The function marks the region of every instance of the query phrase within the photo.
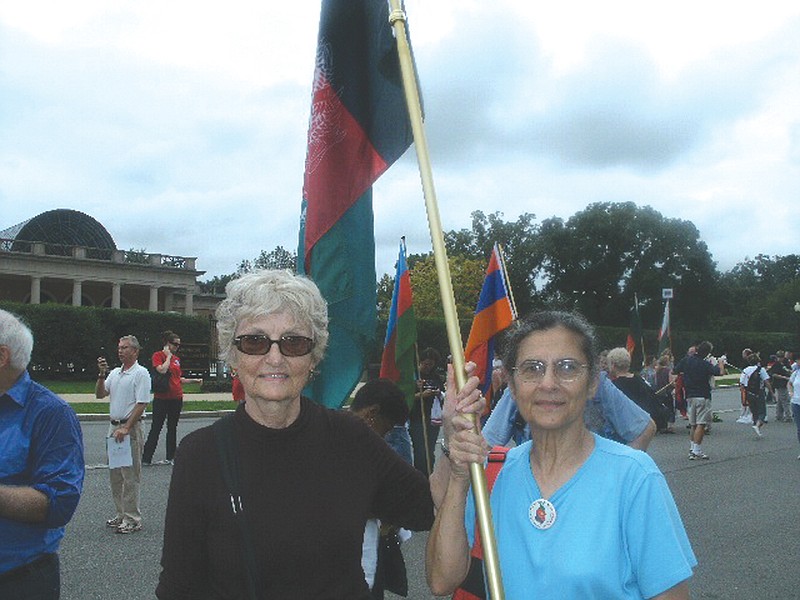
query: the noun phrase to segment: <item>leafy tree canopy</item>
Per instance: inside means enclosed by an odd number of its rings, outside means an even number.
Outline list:
[[[800,299],[800,256],[795,254],[783,256],[773,256],[759,254],[752,259],[748,258],[734,266],[732,270],[722,275],[719,288],[722,303],[719,314],[714,318],[715,328],[751,331],[792,331],[796,329],[800,339],[800,315],[794,311],[794,306]]]
[[[486,259],[467,258],[459,255],[449,257],[449,267],[456,304],[459,319],[472,319],[483,282],[487,263]],[[431,254],[426,257],[415,261],[415,265],[410,274],[415,314],[417,318],[444,318],[443,310],[434,258]]]
[[[234,273],[214,277],[205,281],[199,282],[199,286],[202,292],[207,293],[224,293],[225,287],[227,283],[243,274],[256,270],[267,269],[284,269],[295,270],[297,258],[296,252],[291,252],[280,246],[278,246],[273,250],[267,253],[264,249],[253,261],[247,260],[242,260]]]
[[[685,326],[701,327],[706,325],[709,307],[713,305],[718,273],[705,243],[701,241],[697,228],[689,221],[666,218],[649,206],[639,207],[632,202],[622,203],[596,203],[577,213],[565,222],[557,217],[544,220],[539,229],[539,243],[543,258],[542,273],[547,282],[544,287],[544,295],[550,303],[567,309],[577,309],[595,324],[624,324],[635,293],[639,296],[643,321],[656,322],[661,311],[661,288],[673,288],[675,313]]]
[[[538,228],[534,223],[535,215],[531,213],[523,213],[515,222],[506,222],[502,220],[503,213],[497,212],[487,215],[480,211],[474,211],[472,215],[472,230],[449,231],[444,235],[448,256],[459,256],[467,258],[480,259],[486,264],[494,244],[499,242],[504,252],[507,273],[519,313],[524,314],[542,302],[537,291],[536,281],[539,274],[543,256],[537,235]]]

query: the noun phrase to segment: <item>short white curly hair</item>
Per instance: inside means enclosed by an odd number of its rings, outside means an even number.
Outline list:
[[[292,316],[298,324],[308,325],[311,330],[314,342],[311,357],[315,365],[322,361],[328,342],[328,317],[327,304],[315,283],[305,276],[292,273],[288,270],[259,270],[244,275],[228,283],[226,287],[226,298],[218,307],[216,311],[220,359],[225,360],[230,366],[235,367],[237,360],[233,344],[237,328],[241,322],[266,315],[285,312]]]

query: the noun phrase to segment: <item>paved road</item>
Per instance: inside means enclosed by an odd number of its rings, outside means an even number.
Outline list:
[[[704,445],[711,461],[687,461],[688,442],[684,434],[658,435],[649,451],[667,477],[700,563],[691,582],[692,598],[736,600],[756,598],[760,600],[800,598],[795,563],[800,553],[800,462],[797,458],[800,449],[793,424],[771,422],[765,429],[764,439],[757,439],[750,426],[734,423],[738,412],[738,390],[715,391],[714,408],[721,410],[722,422],[715,424]],[[164,512],[171,469],[167,466],[152,466],[144,471],[142,507],[145,519],[143,532],[127,536],[116,535],[102,525],[113,512],[107,470],[100,468],[88,470],[83,498],[62,545],[62,600],[135,600],[152,598],[158,575]],[[409,599],[428,600],[433,598],[425,585],[423,555],[426,535],[417,533],[404,547],[410,580]],[[97,465],[103,462],[105,423],[83,421],[87,464]],[[179,426],[179,436],[211,423],[210,419],[183,419]],[[163,453],[163,439],[158,452]]]

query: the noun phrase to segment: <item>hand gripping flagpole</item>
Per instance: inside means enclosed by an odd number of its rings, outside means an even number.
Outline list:
[[[415,73],[405,26],[406,15],[401,6],[401,0],[389,0],[391,9],[389,18],[397,43],[404,90],[410,118],[415,148],[418,160],[424,196],[449,344],[457,387],[461,389],[466,384],[465,361],[454,296],[441,223],[435,192]],[[482,464],[471,463],[470,474],[483,550],[488,587],[492,600],[505,600],[492,522],[486,478]],[[471,415],[475,427],[477,428],[477,415]]]

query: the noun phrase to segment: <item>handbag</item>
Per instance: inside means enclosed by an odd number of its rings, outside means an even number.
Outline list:
[[[430,417],[431,425],[438,426],[442,426],[443,411],[441,393],[438,393],[434,398],[432,403]]]
[[[153,368],[151,374],[151,388],[154,393],[168,393],[170,388],[170,373],[169,369],[166,373],[160,373],[157,369]]]
[[[383,589],[403,597],[408,597],[408,585],[405,561],[400,546],[400,541],[396,529],[392,528],[389,532],[380,535],[378,546],[378,572],[382,578]]]

